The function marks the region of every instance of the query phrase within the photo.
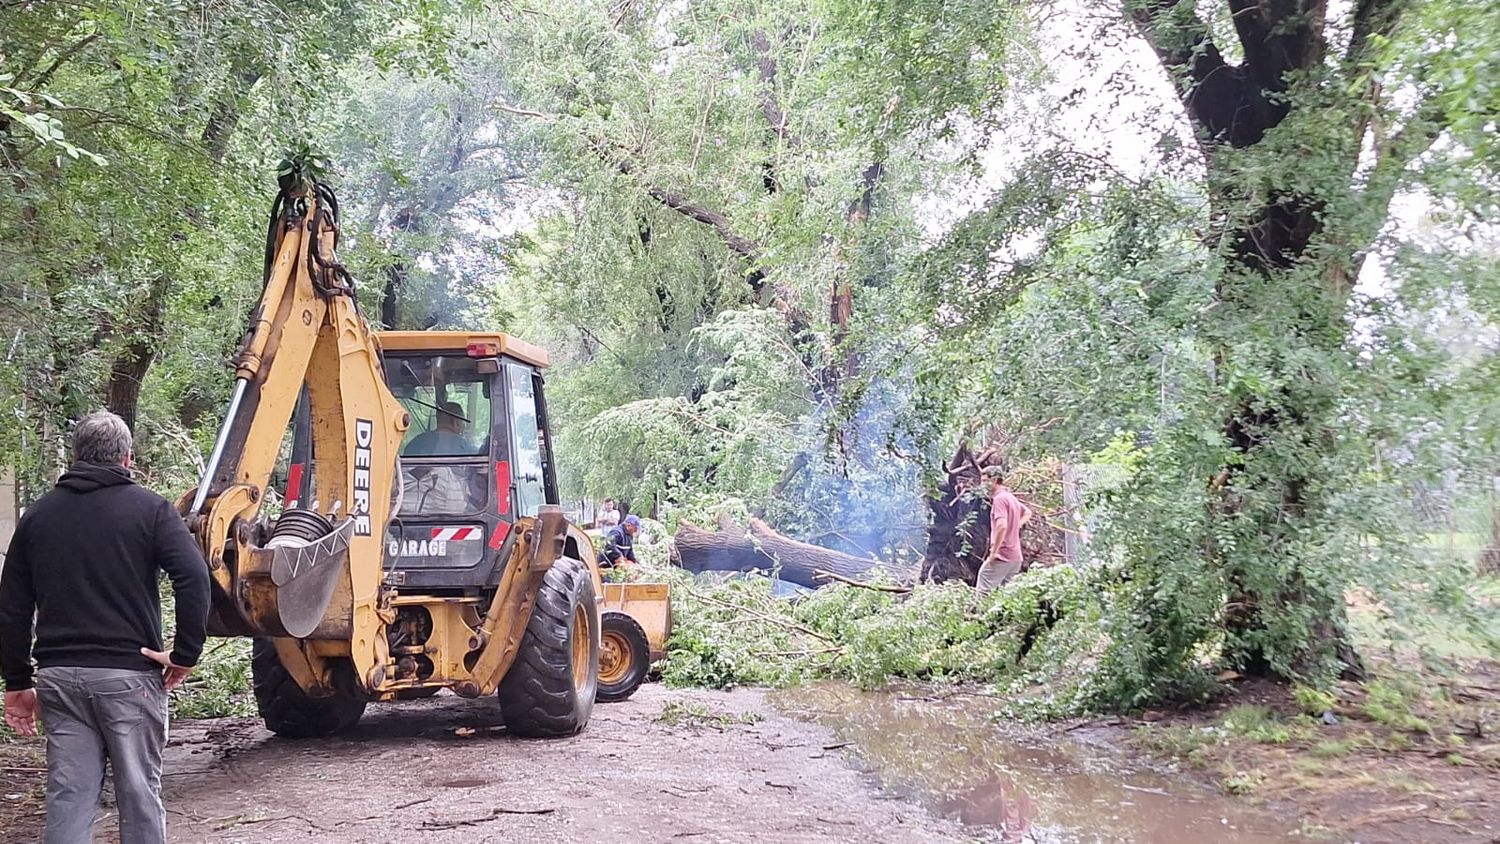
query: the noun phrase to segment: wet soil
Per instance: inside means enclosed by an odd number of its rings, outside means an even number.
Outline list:
[[[18,738],[0,726],[0,841],[22,841],[41,837],[30,833],[18,834],[23,831],[40,830],[44,811],[45,756],[41,741]]]
[[[1446,677],[1394,675],[1385,671],[1368,685],[1343,684],[1326,719],[1306,716],[1285,686],[1263,681],[1235,681],[1231,693],[1208,707],[1180,712],[1147,712],[1142,719],[1121,719],[1109,725],[1085,725],[1076,735],[1177,762],[1183,773],[1238,791],[1243,802],[1264,804],[1298,820],[1307,839],[1358,842],[1362,844],[1500,842],[1500,666],[1483,661]]]
[[[450,697],[372,707],[355,732],[310,742],[278,739],[249,718],[175,721],[164,770],[170,839],[185,842],[611,841],[718,842],[790,841],[1213,842],[1244,844],[1286,840],[1459,842],[1500,840],[1500,711],[1472,685],[1447,691],[1450,711],[1419,707],[1431,732],[1400,731],[1362,720],[1356,691],[1341,704],[1337,724],[1293,728],[1291,738],[1273,742],[1225,733],[1224,712],[1249,705],[1290,715],[1286,690],[1246,688],[1214,709],[1028,727],[996,719],[1004,702],[977,689],[917,687],[866,694],[836,683],[774,692],[674,690],[651,684],[625,703],[598,706],[588,730],[570,739],[533,741],[507,736],[494,703]],[[0,841],[38,840],[42,818],[40,741],[0,740]],[[116,840],[111,810],[101,814],[98,841]]]

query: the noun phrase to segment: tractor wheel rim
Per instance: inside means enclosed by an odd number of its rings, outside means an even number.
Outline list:
[[[573,612],[572,659],[572,670],[575,689],[583,689],[588,681],[589,667],[589,652],[592,633],[589,615],[584,605],[579,605]]]
[[[614,632],[606,632],[602,638],[599,676],[602,683],[613,684],[622,679],[629,667],[629,646],[620,635]]]

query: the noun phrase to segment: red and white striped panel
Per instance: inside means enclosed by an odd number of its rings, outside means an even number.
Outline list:
[[[431,529],[431,540],[454,541],[468,541],[482,539],[482,528],[469,526],[471,527],[435,527]]]

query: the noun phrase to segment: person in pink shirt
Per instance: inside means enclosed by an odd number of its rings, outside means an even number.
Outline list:
[[[982,595],[1003,584],[1020,572],[1022,568],[1021,527],[1030,520],[1032,513],[1004,484],[1004,471],[999,465],[983,467],[982,474],[990,493],[990,518],[989,553],[979,569],[976,581],[976,590]]]

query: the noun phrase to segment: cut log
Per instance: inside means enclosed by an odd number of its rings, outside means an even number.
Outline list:
[[[690,572],[720,571],[739,572],[760,570],[777,572],[780,579],[811,588],[827,585],[828,579],[816,576],[821,571],[849,579],[863,579],[872,568],[881,565],[880,561],[847,554],[788,538],[758,519],[751,519],[749,528],[721,521],[718,530],[709,530],[687,523],[680,524],[675,539],[675,551],[679,565]]]

